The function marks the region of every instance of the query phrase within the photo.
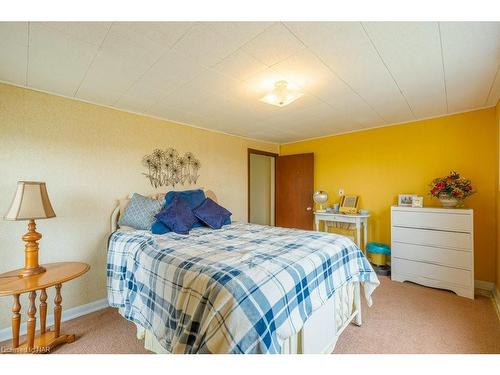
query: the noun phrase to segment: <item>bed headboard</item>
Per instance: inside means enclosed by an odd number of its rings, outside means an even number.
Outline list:
[[[110,226],[111,233],[117,230],[119,227],[118,223],[120,214],[120,207],[119,200],[111,215]],[[216,202],[218,202],[217,196],[215,194],[212,190],[204,190],[205,194],[205,196],[215,201]],[[163,198],[166,193],[159,193],[155,194],[148,195],[157,199],[162,199],[163,201]],[[129,199],[130,197],[132,195],[129,195]]]

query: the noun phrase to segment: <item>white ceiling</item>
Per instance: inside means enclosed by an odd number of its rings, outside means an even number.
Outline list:
[[[280,143],[402,122],[495,105],[500,98],[500,23],[332,22],[118,22],[114,23],[82,22],[0,22],[0,80],[61,95],[233,134]],[[301,87],[306,95],[288,106],[280,108],[258,101],[281,78]]]

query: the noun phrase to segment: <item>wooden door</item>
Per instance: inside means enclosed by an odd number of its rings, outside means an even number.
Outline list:
[[[276,160],[276,226],[313,230],[313,200],[314,178],[314,154],[312,153],[280,156]]]

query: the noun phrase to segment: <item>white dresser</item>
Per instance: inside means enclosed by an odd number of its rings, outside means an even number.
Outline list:
[[[391,266],[392,280],[401,282],[406,281],[412,281],[423,285],[450,290],[463,297],[474,298],[474,257],[473,234],[473,209],[465,209],[422,208],[400,207],[392,206],[391,211],[391,236],[392,240],[391,259]]]

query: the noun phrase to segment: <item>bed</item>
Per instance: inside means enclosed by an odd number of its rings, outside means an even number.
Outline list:
[[[333,351],[336,341],[349,323],[361,325],[361,288],[369,305],[371,305],[371,293],[380,284],[369,263],[353,242],[345,237],[326,233],[264,226],[235,222],[216,231],[205,227],[192,229],[189,235],[170,234],[154,235],[148,231],[119,229],[117,225],[118,207],[112,215],[112,232],[109,239],[107,269],[108,302],[111,306],[119,309],[121,315],[136,324],[138,338],[144,338],[146,349],[159,353],[328,353]]]

